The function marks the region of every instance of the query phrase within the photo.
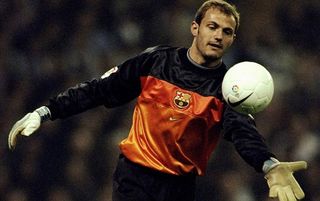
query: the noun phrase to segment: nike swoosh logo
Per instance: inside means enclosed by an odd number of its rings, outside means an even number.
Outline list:
[[[229,105],[232,107],[237,107],[238,106],[250,97],[253,93],[253,92],[244,98],[236,102],[232,102],[234,103],[230,102],[229,98],[228,97],[228,101],[227,99]]]
[[[169,117],[169,121],[175,121],[180,120],[180,118],[174,117]]]

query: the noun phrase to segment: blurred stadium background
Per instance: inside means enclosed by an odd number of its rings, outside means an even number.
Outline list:
[[[160,44],[169,44],[175,46],[189,46],[192,38],[189,30],[189,26],[195,12],[202,2],[195,0],[139,0],[133,1],[112,0],[0,0],[0,166],[0,201],[111,201],[111,177],[119,153],[117,144],[126,136],[130,126],[133,103],[128,104],[121,108],[107,109],[100,107],[74,117],[44,124],[36,134],[27,139],[21,138],[15,151],[11,153],[7,147],[7,136],[12,125],[25,114],[46,103],[49,97],[80,82],[101,76],[107,70],[148,47]],[[309,167],[307,171],[299,172],[296,176],[306,193],[306,201],[319,201],[320,155],[319,147],[320,127],[319,53],[320,33],[320,0],[267,1],[245,0],[233,0],[241,13],[241,24],[237,39],[232,49],[225,58],[225,62],[230,65],[243,60],[253,60],[267,66],[274,78],[276,90],[274,98],[269,108],[256,117],[258,127],[273,151],[280,160],[307,160]],[[222,142],[210,161],[207,176],[198,178],[197,201],[271,201],[267,198],[268,190],[262,174],[257,173],[243,162],[230,143]]]

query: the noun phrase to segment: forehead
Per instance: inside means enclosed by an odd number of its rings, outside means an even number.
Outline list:
[[[211,8],[209,9],[208,9],[204,16],[202,20],[202,22],[206,24],[212,22],[213,22],[225,28],[232,28],[234,31],[236,26],[236,21],[233,15],[228,15],[216,8]]]

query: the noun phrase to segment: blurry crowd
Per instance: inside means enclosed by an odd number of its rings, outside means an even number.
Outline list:
[[[27,113],[46,103],[50,97],[78,83],[100,76],[109,69],[150,46],[165,44],[189,47],[192,39],[189,27],[195,12],[203,1],[189,0],[140,0],[134,1],[112,0],[0,0],[0,201],[111,201],[112,174],[119,153],[118,144],[129,132],[134,101],[122,107],[110,109],[100,107],[67,119],[44,123],[37,133],[28,138],[20,137],[15,151],[9,151],[7,147],[7,136],[13,124]],[[319,0],[267,1],[245,0],[234,0],[241,14],[241,23],[235,44],[225,58],[225,62],[229,65],[246,60],[256,61],[266,66],[274,77],[275,89],[274,99],[266,110],[255,116],[258,128],[273,152],[283,161],[306,160],[309,166],[307,170],[295,174],[306,194],[305,201],[319,201],[320,155],[319,147],[320,139],[320,81],[318,72],[320,65],[319,48],[320,44],[320,4]],[[197,201],[268,201],[268,188],[262,174],[257,173],[240,158],[230,143],[222,140],[217,150],[213,154],[208,167],[207,175],[198,179]]]

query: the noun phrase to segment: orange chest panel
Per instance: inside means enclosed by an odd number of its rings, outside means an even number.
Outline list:
[[[142,85],[143,87],[142,92],[139,98],[140,101],[148,100],[152,100],[158,104],[158,106],[167,107],[172,109],[177,115],[181,114],[186,115],[190,115],[195,117],[209,119],[208,123],[215,123],[220,121],[223,104],[220,100],[212,96],[203,96],[197,93],[191,91],[185,90],[167,82],[153,77],[145,77],[142,81]]]
[[[131,160],[137,163],[168,173],[180,175],[185,173],[194,172],[200,175],[204,174],[205,169],[210,155],[217,143],[219,136],[223,104],[220,100],[212,96],[205,96],[186,90],[162,80],[150,76],[142,78],[142,92],[138,99],[133,118],[133,124],[128,137],[120,145],[122,152]]]

